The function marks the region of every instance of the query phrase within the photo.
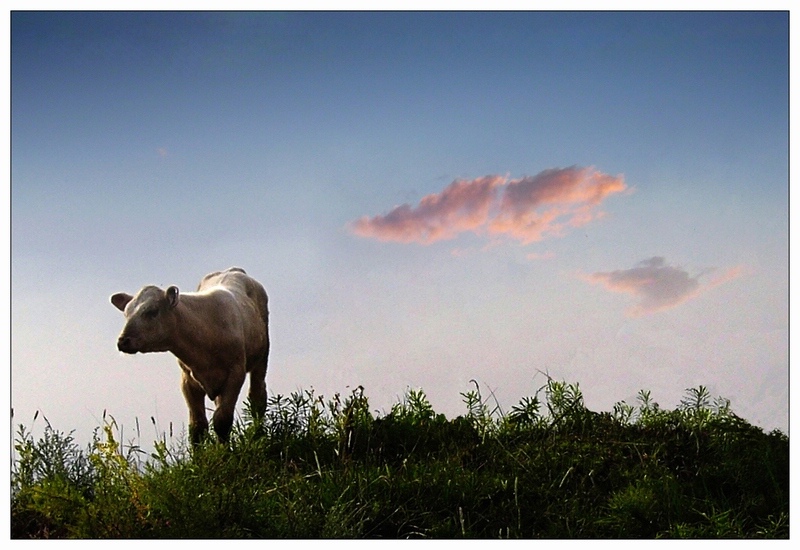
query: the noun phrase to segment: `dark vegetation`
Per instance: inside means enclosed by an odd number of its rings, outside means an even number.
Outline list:
[[[155,443],[155,451],[149,455],[133,444],[118,443],[113,419],[95,432],[94,442],[83,451],[71,437],[48,426],[37,441],[21,425],[17,430],[11,484],[11,535],[15,538],[324,538],[789,538],[789,437],[778,431],[767,433],[733,414],[726,399],[711,400],[706,388],[691,389],[676,410],[663,410],[642,390],[635,405],[619,402],[611,412],[597,413],[586,409],[578,386],[550,380],[534,397],[524,399],[505,414],[477,389],[462,394],[468,413],[451,420],[435,413],[422,391],[411,391],[385,415],[373,414],[361,387],[345,398],[338,395],[327,401],[310,391],[272,398],[263,422],[247,417],[235,426],[229,449],[210,440],[192,451],[183,445],[167,445],[166,436]]]

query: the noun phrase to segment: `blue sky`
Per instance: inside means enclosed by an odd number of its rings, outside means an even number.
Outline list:
[[[169,354],[121,356],[114,345],[124,320],[107,298],[151,283],[191,290],[206,273],[238,264],[263,283],[270,295],[272,348],[267,386],[273,395],[311,388],[327,397],[363,385],[375,409],[387,411],[409,388],[423,388],[438,411],[454,416],[466,412],[460,398],[475,378],[506,410],[553,378],[580,383],[590,409],[605,410],[647,388],[663,407],[675,407],[687,388],[702,385],[731,400],[734,411],[762,427],[788,429],[788,13],[24,13],[11,16],[11,401],[17,422],[29,424],[37,409],[56,427],[87,439],[105,411],[127,427],[154,416],[160,428],[186,424],[178,366]]]

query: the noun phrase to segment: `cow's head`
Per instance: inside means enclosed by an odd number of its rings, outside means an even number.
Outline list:
[[[126,323],[118,339],[117,346],[120,351],[128,354],[168,351],[175,328],[174,308],[179,304],[179,289],[175,286],[171,286],[165,290],[155,286],[145,286],[134,296],[124,293],[117,293],[111,296],[110,300],[113,305],[123,312],[126,318]]]

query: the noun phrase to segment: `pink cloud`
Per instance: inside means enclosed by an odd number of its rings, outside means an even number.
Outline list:
[[[742,267],[734,267],[706,284],[701,284],[700,279],[705,273],[692,277],[683,269],[668,265],[663,257],[654,257],[641,262],[631,269],[592,273],[581,277],[591,283],[600,284],[610,291],[630,294],[638,299],[638,303],[627,311],[629,315],[635,317],[660,311],[674,307],[696,297],[703,292],[738,277],[742,272]]]
[[[740,276],[745,272],[745,268],[742,266],[734,266],[736,267],[730,268],[720,275],[711,280],[707,285],[708,288],[713,288],[725,283],[736,278]]]
[[[497,187],[505,183],[505,178],[500,176],[487,176],[472,180],[457,180],[453,182],[440,193],[424,196],[416,208],[406,204],[394,208],[385,215],[372,217],[365,216],[351,223],[350,228],[357,236],[375,238],[382,241],[413,242],[428,244],[441,240],[450,239],[465,231],[474,231],[484,225],[495,198]]]
[[[526,244],[544,239],[547,235],[562,236],[566,226],[579,227],[599,218],[604,214],[596,209],[608,195],[625,191],[626,187],[622,176],[613,176],[596,171],[590,168],[571,167],[564,169],[550,169],[532,177],[523,178],[509,183],[502,198],[498,215],[491,222],[489,228],[491,233],[508,235]]]
[[[471,180],[456,180],[441,192],[428,195],[415,207],[406,204],[396,207],[384,215],[372,217],[365,216],[349,224],[350,230],[358,236],[396,242],[429,244],[440,240],[451,239],[466,231],[478,233],[487,232],[496,236],[503,235],[520,241],[524,244],[541,240],[547,236],[563,236],[567,227],[579,227],[603,216],[598,207],[607,196],[627,190],[623,178],[602,173],[590,168],[571,167],[564,169],[549,169],[535,176],[512,180],[499,176],[487,176]]]

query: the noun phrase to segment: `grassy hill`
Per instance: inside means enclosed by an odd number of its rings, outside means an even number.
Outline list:
[[[97,429],[94,442],[84,450],[70,436],[48,427],[37,441],[21,426],[17,430],[12,476],[11,537],[130,538],[644,538],[789,538],[789,437],[778,431],[766,433],[732,413],[727,399],[712,400],[704,387],[687,390],[685,398],[675,410],[663,410],[642,390],[636,404],[618,403],[611,412],[595,413],[585,408],[579,386],[553,380],[503,415],[477,389],[462,394],[467,413],[451,420],[433,410],[422,391],[411,391],[385,415],[373,415],[363,389],[327,400],[308,391],[271,399],[265,419],[246,418],[235,427],[229,449],[210,440],[194,450],[157,441],[152,455],[116,441],[114,420]]]

